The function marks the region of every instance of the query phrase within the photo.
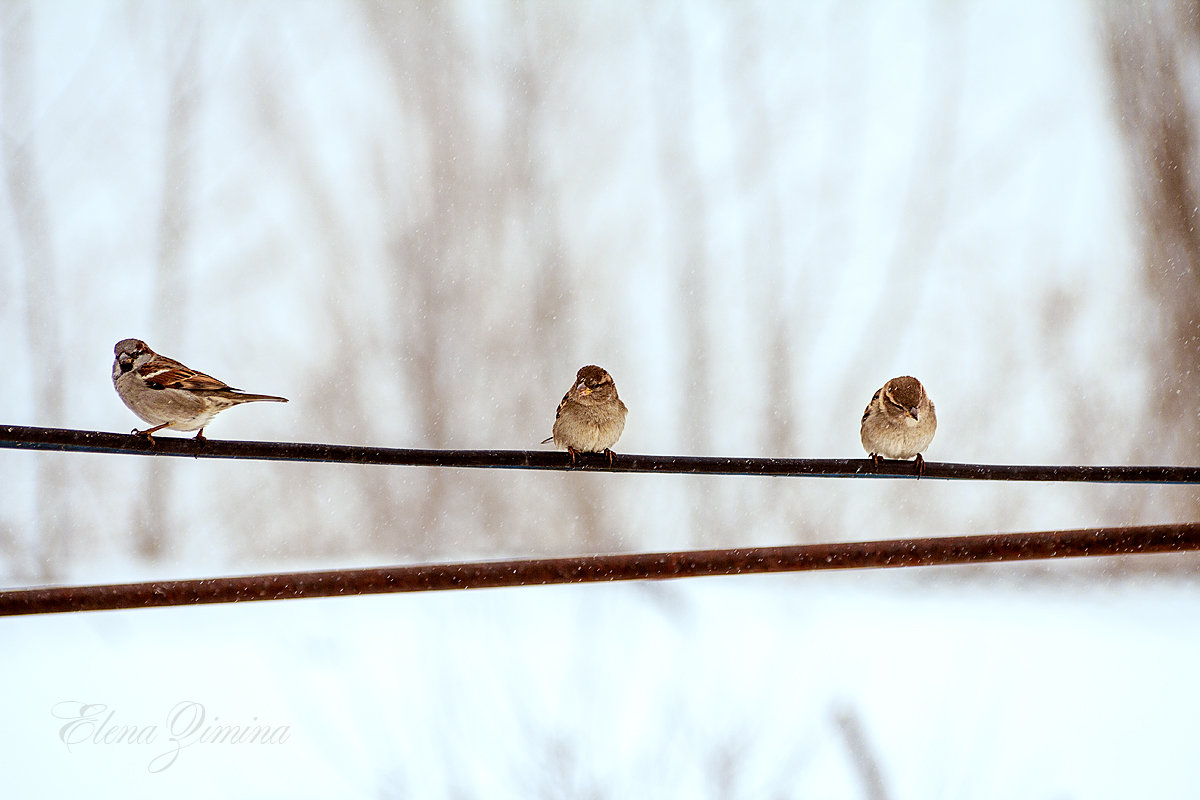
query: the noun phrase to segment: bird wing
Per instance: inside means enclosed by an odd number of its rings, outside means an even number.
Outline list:
[[[138,371],[139,376],[148,384],[157,388],[167,388],[187,390],[229,390],[233,388],[223,382],[206,374],[191,369],[178,361],[160,356],[144,365]]]
[[[570,396],[570,389],[568,392],[564,395],[557,408],[555,417],[556,421],[561,415],[564,408],[567,404]]]
[[[556,410],[555,419],[556,422],[560,418],[564,408],[567,404],[571,390],[569,390],[563,397]],[[553,436],[551,436],[541,442],[541,444],[546,444],[553,441]]]
[[[865,422],[869,415],[872,406],[879,397],[882,390],[882,388],[876,391],[865,409],[860,422]]]

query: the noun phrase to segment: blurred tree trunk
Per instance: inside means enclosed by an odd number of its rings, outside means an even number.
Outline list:
[[[161,341],[174,345],[181,343],[188,304],[185,256],[191,217],[190,209],[192,132],[198,87],[197,68],[199,46],[197,29],[193,29],[182,55],[173,67],[166,100],[167,115],[164,136],[162,201],[160,206],[158,253],[153,300],[153,321],[155,333]],[[160,459],[147,459],[144,502],[139,504],[134,533],[136,552],[143,558],[153,561],[162,556],[171,488],[168,477],[168,466]],[[168,62],[176,57],[174,51],[166,54]]]
[[[1146,280],[1159,305],[1165,344],[1156,395],[1157,421],[1147,427],[1144,445],[1148,458],[1188,463],[1200,461],[1200,230],[1200,159],[1197,152],[1200,109],[1196,88],[1200,83],[1200,3],[1157,0],[1138,4],[1113,1],[1106,8],[1108,48],[1119,118],[1129,152],[1142,231]],[[1182,510],[1194,517],[1200,506],[1200,498],[1193,494]]]
[[[395,362],[394,339],[378,335],[362,316],[355,277],[359,264],[346,215],[353,212],[340,204],[313,154],[309,142],[295,136],[288,117],[287,84],[270,81],[256,87],[254,108],[260,125],[274,145],[282,166],[293,182],[297,196],[305,199],[319,235],[313,237],[327,266],[322,279],[327,282],[329,335],[342,353],[383,354],[382,361],[389,369]],[[314,363],[310,396],[322,398],[320,407],[326,411],[310,422],[322,437],[355,443],[378,444],[380,409],[373,393],[360,391],[379,379],[380,362],[367,357],[349,357]],[[362,524],[370,532],[365,540],[402,536],[397,526],[405,500],[385,470],[361,469],[350,482],[357,499],[349,504],[356,510],[345,517],[345,531],[355,531]],[[303,527],[304,535],[293,537],[289,544],[295,552],[311,557],[344,551],[345,540],[326,531]],[[322,477],[306,469],[293,476],[289,494],[294,498],[313,498],[321,495]]]
[[[958,123],[963,96],[967,61],[964,3],[935,3],[927,6],[929,35],[925,51],[924,90],[921,110],[917,117],[922,127],[914,142],[902,212],[899,217],[882,284],[867,295],[875,301],[869,308],[871,326],[862,326],[862,334],[845,357],[848,364],[861,364],[880,346],[899,352],[907,338],[901,334],[910,328],[910,319],[930,281],[936,278],[926,266],[934,253],[943,246],[951,197],[946,165],[954,164],[961,139]]]
[[[693,98],[693,46],[690,31],[676,28],[676,17],[651,6],[647,8],[651,40],[656,41],[653,91],[655,97],[657,152],[666,199],[675,212],[671,221],[676,257],[670,267],[677,275],[680,312],[679,351],[683,373],[681,377],[682,395],[691,399],[680,410],[682,440],[688,453],[711,453],[713,421],[709,412],[715,394],[710,369],[711,343],[707,314],[711,300],[709,273],[712,267],[707,250],[711,221],[711,211],[695,148],[696,114]]]
[[[677,284],[673,319],[678,323],[676,345],[678,356],[675,381],[681,390],[676,397],[681,453],[712,454],[712,409],[715,397],[712,376],[710,326],[711,290],[708,245],[712,212],[695,150],[696,118],[692,88],[694,77],[692,68],[694,44],[690,30],[678,28],[676,15],[665,13],[662,7],[649,3],[645,8],[647,37],[655,43],[651,89],[654,100],[654,132],[664,200],[673,213],[664,223],[664,236],[672,256],[663,268],[673,273]],[[712,515],[698,515],[696,496],[690,489],[690,498],[677,523],[681,529],[692,531],[692,542],[698,544],[726,528],[720,510],[727,507],[716,498],[710,498]]]
[[[386,285],[395,331],[383,344],[388,360],[402,368],[405,390],[413,395],[425,446],[440,449],[450,446],[451,420],[461,397],[468,394],[469,380],[458,361],[454,342],[474,320],[461,312],[468,287],[461,251],[477,234],[479,199],[472,187],[480,178],[472,169],[470,154],[478,151],[462,91],[471,79],[465,72],[468,59],[453,35],[454,29],[443,6],[422,6],[410,12],[385,3],[366,0],[363,5],[371,30],[393,78],[401,107],[419,119],[427,130],[429,195],[419,199],[426,207],[416,209],[405,191],[412,175],[380,174],[381,200],[396,228],[389,242],[392,272]],[[414,526],[423,540],[404,543],[428,554],[445,538],[436,534],[455,521],[446,511],[451,504],[450,476],[440,469],[425,473]]]
[[[430,176],[414,191],[413,175],[385,169],[380,176],[382,203],[395,226],[389,244],[394,279],[387,284],[395,334],[385,345],[393,362],[403,366],[406,389],[412,396],[427,447],[452,447],[465,419],[496,429],[509,429],[515,414],[530,408],[544,409],[547,436],[559,394],[540,395],[528,386],[506,386],[502,392],[487,377],[504,373],[554,376],[552,392],[561,392],[580,364],[563,364],[567,350],[546,344],[568,342],[573,298],[561,279],[567,257],[556,184],[543,178],[546,168],[538,139],[549,93],[561,71],[561,55],[572,35],[551,10],[517,7],[508,12],[520,18],[525,37],[508,42],[510,63],[496,91],[505,99],[501,123],[493,128],[472,105],[473,86],[488,78],[487,59],[462,33],[462,23],[452,7],[434,5],[403,12],[393,4],[364,0],[362,7],[392,79],[398,105],[425,132],[426,162],[418,174]],[[425,555],[436,556],[464,534],[458,528],[475,512],[497,519],[545,499],[497,489],[488,479],[434,470],[424,474],[415,527],[425,535]],[[612,530],[602,524],[598,494],[591,486],[568,495],[587,549],[611,550]],[[492,297],[519,292],[530,300],[487,324],[481,311],[492,304]],[[492,399],[489,408],[480,406],[482,396]]]
[[[31,28],[32,5],[28,3],[9,3],[3,7],[3,93],[2,104],[5,133],[3,145],[4,176],[16,221],[14,246],[24,278],[28,356],[32,369],[36,420],[39,425],[63,425],[64,405],[62,339],[57,315],[63,306],[56,278],[57,268],[51,239],[49,213],[30,123],[33,109],[34,73]],[[41,579],[52,580],[58,576],[67,556],[70,505],[66,500],[66,463],[61,457],[43,456],[35,459],[36,479],[34,571]]]

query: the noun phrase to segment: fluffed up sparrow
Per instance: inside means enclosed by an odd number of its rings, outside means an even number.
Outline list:
[[[567,449],[573,461],[578,452],[605,452],[612,461],[613,454],[611,448],[622,434],[628,409],[618,396],[614,381],[607,371],[595,365],[588,365],[579,369],[574,384],[559,403],[551,437],[544,440],[543,444],[553,441],[556,446]]]
[[[286,398],[274,396],[244,393],[208,375],[191,369],[179,362],[156,353],[141,340],[127,339],[116,343],[112,377],[117,393],[126,406],[144,421],[154,427],[132,433],[148,436],[163,428],[184,431],[197,430],[196,439],[204,439],[203,430],[219,412],[238,404],[257,401],[288,402]]]
[[[891,379],[875,393],[863,414],[861,422],[861,440],[864,448],[878,466],[882,458],[895,459],[916,459],[918,475],[924,472],[923,451],[929,446],[934,436],[937,424],[934,406],[920,382],[910,375]]]

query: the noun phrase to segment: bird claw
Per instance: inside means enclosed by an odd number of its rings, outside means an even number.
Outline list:
[[[167,426],[165,425],[159,425],[148,429],[140,430],[135,428],[131,430],[131,435],[139,436],[143,437],[152,443],[154,440],[153,433]]]
[[[609,462],[610,467],[612,467],[615,454],[614,451],[609,448],[605,448],[603,452],[607,455]]]
[[[919,452],[916,456],[916,470],[918,479],[924,475],[925,469],[925,461],[922,455]]]

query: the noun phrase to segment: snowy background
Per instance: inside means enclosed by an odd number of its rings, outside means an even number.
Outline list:
[[[1200,462],[1194,244],[1192,172],[1169,145],[1194,142],[1200,50],[1170,4],[810,2],[268,2],[128,3],[3,0],[0,4],[0,327],[10,356],[0,397],[0,423],[125,431],[139,424],[111,390],[112,344],[128,336],[247,390],[289,396],[291,403],[234,409],[206,431],[213,438],[459,448],[536,448],[579,365],[605,365],[631,410],[621,453],[859,457],[858,419],[873,391],[895,374],[918,375],[939,407],[933,461],[1089,464]],[[0,622],[6,701],[0,793],[209,795],[217,787],[269,795],[375,797],[1068,797],[1187,796],[1196,787],[1200,597],[1192,559],[1149,557],[1088,563],[515,590],[59,616]],[[0,451],[0,577],[4,586],[138,580],[409,562],[796,543],[1196,520],[1196,488],[545,474],[214,462]],[[291,729],[281,745],[196,746],[154,774],[169,709],[191,699],[225,723],[264,721]],[[65,744],[56,710],[74,702],[107,704],[119,724],[160,727],[157,744]],[[1175,248],[1153,187],[1177,185],[1183,244]],[[1152,82],[1182,75],[1175,95]]]

